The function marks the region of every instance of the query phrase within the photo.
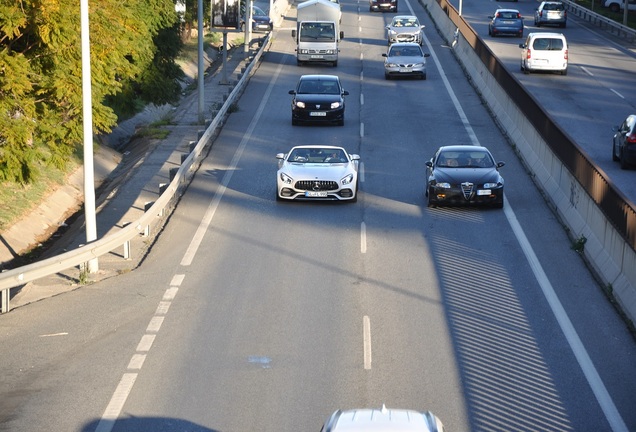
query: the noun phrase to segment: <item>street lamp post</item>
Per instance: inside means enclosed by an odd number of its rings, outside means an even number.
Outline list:
[[[81,30],[82,85],[83,103],[83,145],[84,155],[84,202],[86,233],[86,241],[87,245],[97,239],[94,182],[93,136],[92,107],[91,82],[90,51],[88,4],[88,0],[80,0]],[[85,271],[89,273],[95,273],[99,270],[97,258],[92,258],[86,265]]]

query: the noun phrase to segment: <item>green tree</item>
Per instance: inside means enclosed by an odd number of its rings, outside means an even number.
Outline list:
[[[0,0],[0,179],[28,183],[37,175],[39,168],[47,163],[61,168],[83,143],[80,8],[79,1],[47,0]],[[152,79],[158,77],[157,68],[162,68],[164,80],[177,79],[179,75],[170,64],[173,50],[158,49],[155,43],[160,34],[172,31],[178,39],[177,18],[173,0],[89,0],[93,119],[94,133],[108,133],[118,120],[115,113],[106,103],[107,97],[116,95],[144,78]],[[152,92],[147,90],[148,100],[152,100]]]

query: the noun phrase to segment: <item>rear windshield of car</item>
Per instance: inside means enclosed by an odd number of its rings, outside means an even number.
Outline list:
[[[533,49],[538,50],[546,50],[551,51],[553,50],[558,51],[563,50],[564,47],[563,40],[558,38],[536,38],[533,44]]]
[[[498,18],[505,19],[517,19],[518,17],[518,13],[514,12],[499,12],[496,17]]]
[[[564,10],[564,5],[561,3],[546,3],[543,8],[545,10]]]

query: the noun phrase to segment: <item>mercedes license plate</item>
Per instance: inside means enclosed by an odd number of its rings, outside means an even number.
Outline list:
[[[328,196],[326,191],[306,191],[305,194],[306,197],[326,197]]]

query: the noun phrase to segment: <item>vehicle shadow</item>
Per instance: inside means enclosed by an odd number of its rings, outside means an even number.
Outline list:
[[[120,418],[115,421],[103,421],[99,419],[92,420],[84,425],[80,430],[82,432],[91,432],[105,430],[116,432],[132,431],[137,432],[187,431],[190,432],[220,432],[216,429],[212,429],[183,419],[168,417],[139,417],[129,416],[124,418]]]

